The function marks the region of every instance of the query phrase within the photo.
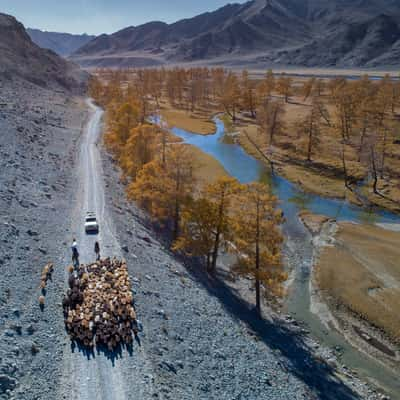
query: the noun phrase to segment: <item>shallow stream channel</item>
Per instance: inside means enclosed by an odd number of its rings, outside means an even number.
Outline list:
[[[317,339],[322,345],[339,350],[339,362],[356,371],[361,377],[368,378],[377,383],[387,392],[391,399],[400,399],[400,377],[377,361],[362,353],[352,346],[338,331],[326,327],[316,314],[312,313],[310,309],[310,282],[313,259],[313,250],[312,237],[298,217],[299,212],[305,209],[315,214],[322,215],[333,218],[339,221],[347,221],[363,223],[400,224],[400,216],[379,209],[367,210],[361,207],[350,204],[344,200],[324,198],[320,196],[303,192],[299,187],[276,174],[272,175],[270,169],[263,163],[245,152],[241,146],[224,140],[225,134],[225,126],[221,119],[215,117],[216,133],[212,135],[202,135],[193,133],[177,128],[171,128],[172,133],[181,138],[186,143],[194,146],[218,160],[229,174],[237,179],[242,183],[261,181],[270,186],[273,193],[279,200],[279,207],[284,211],[285,219],[282,229],[286,239],[285,246],[285,259],[288,266],[295,271],[295,276],[287,303],[287,312],[295,319],[303,322],[313,337]]]

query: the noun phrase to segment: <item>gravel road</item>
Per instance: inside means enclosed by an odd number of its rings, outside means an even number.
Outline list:
[[[72,231],[79,244],[80,263],[88,263],[95,260],[94,247],[95,240],[99,241],[103,257],[122,256],[121,248],[115,234],[113,224],[104,202],[104,186],[101,161],[99,155],[98,144],[101,125],[102,111],[88,101],[89,113],[89,121],[82,139],[79,160],[79,172],[76,205],[72,219],[74,223]],[[127,351],[120,354],[112,353],[89,353],[67,345],[64,351],[64,377],[63,382],[60,386],[60,398],[85,400],[94,399],[107,399],[124,400],[130,398],[128,391],[132,389],[132,384],[125,384],[124,372],[129,371],[129,379],[133,382],[144,383],[144,376],[149,370],[148,363],[145,353],[141,351],[135,352],[135,357],[131,357]],[[87,211],[95,212],[100,224],[100,230],[98,235],[86,235],[83,228],[84,217]],[[151,398],[151,391],[139,383],[135,389],[135,395],[142,399]]]

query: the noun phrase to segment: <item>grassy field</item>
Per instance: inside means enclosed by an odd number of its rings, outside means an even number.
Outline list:
[[[221,164],[213,157],[205,153],[194,146],[186,145],[190,149],[194,162],[194,176],[199,185],[205,185],[203,184],[213,183],[219,178],[224,176],[228,176],[228,174]]]
[[[336,238],[336,245],[332,247],[326,247],[322,253],[317,268],[317,281],[322,292],[333,306],[344,306],[368,321],[385,332],[396,341],[400,343],[400,320],[399,316],[400,298],[400,268],[399,264],[400,256],[400,233],[388,231],[374,226],[345,223],[341,223]]]
[[[167,123],[169,127],[176,127],[190,132],[207,135],[215,133],[215,125],[211,118],[210,113],[204,110],[200,109],[193,113],[189,111],[177,109],[172,107],[168,102],[164,102],[161,108],[161,114],[163,118]]]

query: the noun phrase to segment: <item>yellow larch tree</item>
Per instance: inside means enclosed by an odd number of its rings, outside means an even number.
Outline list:
[[[128,196],[136,201],[149,212],[152,218],[167,226],[171,226],[173,240],[178,239],[181,222],[182,212],[184,208],[191,200],[195,184],[192,161],[188,148],[184,145],[174,145],[167,148],[165,166],[160,158],[158,158],[145,165],[138,173],[135,181],[130,184],[128,188]]]
[[[132,100],[116,106],[115,108],[110,107],[110,110],[107,114],[107,131],[105,135],[105,142],[108,147],[118,159],[130,136],[131,130],[139,124],[140,120],[139,104],[133,99]]]
[[[312,154],[314,149],[320,142],[320,117],[321,119],[319,108],[317,102],[313,102],[311,109],[303,119],[298,123],[297,123],[300,136],[304,140],[306,144],[305,148],[306,158],[307,162],[311,162],[312,158]]]
[[[151,161],[155,158],[161,138],[160,131],[155,125],[145,124],[140,124],[131,130],[129,137],[121,152],[121,168],[127,176],[134,179],[139,171],[143,168],[143,166]]]
[[[286,73],[282,73],[282,74],[278,80],[276,86],[276,88],[279,94],[283,96],[285,100],[285,104],[289,102],[289,99],[292,94],[292,89],[293,79],[285,74]]]
[[[215,271],[221,245],[227,240],[230,227],[230,216],[232,200],[239,187],[239,184],[236,179],[228,177],[221,177],[215,182],[207,186],[202,195],[209,200],[215,206],[216,210],[215,228],[213,233],[214,237],[214,242],[211,257],[211,262],[209,266],[209,272],[213,273]]]
[[[180,235],[173,245],[173,251],[183,251],[187,256],[194,257],[204,257],[207,271],[209,271],[211,267],[212,254],[214,249],[215,235],[216,230],[215,227],[218,215],[218,210],[215,204],[203,197],[201,197],[192,201],[182,214],[182,225]]]
[[[267,139],[269,146],[273,146],[275,137],[283,133],[285,127],[284,118],[285,110],[283,104],[279,101],[269,101],[261,104],[258,110],[257,115],[257,122],[261,131],[262,135]]]
[[[220,102],[222,107],[232,120],[234,122],[236,121],[237,113],[239,109],[240,105],[240,99],[241,97],[239,81],[236,75],[231,71],[227,76],[224,82],[224,86],[223,91],[220,98]]]
[[[261,296],[262,292],[267,299],[273,301],[284,294],[282,283],[287,279],[281,260],[281,248],[283,240],[279,227],[282,221],[282,213],[276,209],[277,200],[271,196],[267,186],[260,183],[252,183],[244,187],[238,196],[235,206],[233,229],[233,240],[237,261],[233,268],[233,272],[239,276],[250,276],[254,279],[256,296],[256,312],[261,315]]]
[[[247,70],[244,70],[242,73],[240,85],[241,87],[242,108],[250,113],[251,117],[254,118],[256,117],[257,102],[257,98],[256,93],[254,82],[249,78],[249,74]]]
[[[218,257],[221,248],[225,248],[231,239],[231,231],[230,218],[232,198],[238,190],[240,186],[235,179],[227,177],[221,177],[215,182],[206,186],[201,192],[199,198],[193,201],[187,209],[184,215],[182,232],[180,237],[175,244],[175,250],[183,250],[186,254],[198,256],[204,256],[206,259],[207,271],[211,273],[215,272]]]

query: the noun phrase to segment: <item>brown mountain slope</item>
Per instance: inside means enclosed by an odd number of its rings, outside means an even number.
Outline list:
[[[161,64],[187,61],[230,62],[239,61],[244,58],[249,62],[263,62],[273,64],[287,64],[321,66],[329,65],[352,66],[365,66],[374,65],[380,60],[390,65],[399,63],[395,50],[391,53],[400,21],[400,2],[393,0],[255,0],[242,4],[230,4],[217,10],[171,24],[160,22],[153,22],[135,27],[130,27],[111,35],[102,35],[88,43],[73,54],[72,58],[81,64],[87,66],[106,65],[111,66],[145,64]],[[385,27],[382,15],[390,16],[389,27]],[[379,46],[378,52],[370,51],[369,46]],[[394,33],[388,36],[387,31]]]
[[[17,21],[14,17],[0,13],[0,80],[11,80],[20,78],[43,87],[56,88],[78,91],[85,85],[86,75],[74,64],[61,58],[52,51],[42,49],[32,42],[23,25]]]

